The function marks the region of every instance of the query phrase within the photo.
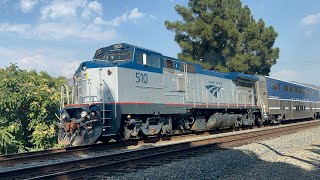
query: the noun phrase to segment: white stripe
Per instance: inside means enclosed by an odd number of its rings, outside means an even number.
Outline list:
[[[280,110],[280,107],[269,107],[269,109],[274,110]]]
[[[319,101],[312,101],[300,100],[286,99],[271,98],[270,98],[267,99],[270,100],[277,100],[281,101],[279,100],[283,101],[294,102],[302,102],[300,101],[305,102],[316,102],[316,103]]]

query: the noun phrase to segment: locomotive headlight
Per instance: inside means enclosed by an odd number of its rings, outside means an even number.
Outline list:
[[[82,118],[85,118],[87,116],[87,112],[86,111],[82,111],[80,115],[81,115]]]
[[[83,66],[82,69],[85,70],[87,69],[86,66]]]

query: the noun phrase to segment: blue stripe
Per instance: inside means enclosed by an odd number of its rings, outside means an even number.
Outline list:
[[[132,69],[144,71],[156,73],[158,73],[162,74],[162,69],[155,68],[138,64],[134,62],[124,62],[116,64],[110,63],[112,62],[94,61],[88,61],[81,63],[80,68],[79,66],[78,71],[82,69],[83,66],[86,66],[87,69],[99,68],[114,67],[118,67]]]
[[[98,68],[110,67],[114,67],[116,66],[111,63],[103,61],[84,61],[86,62],[82,62],[76,71],[76,73],[84,69],[82,68],[85,67],[87,68],[85,69]]]
[[[230,74],[218,72],[217,71],[209,70],[201,69],[200,64],[198,68],[198,66],[196,66],[196,73],[199,74],[205,75],[212,76],[220,78],[232,80],[233,79],[232,76],[228,75]]]
[[[231,72],[227,74],[230,74],[233,79],[234,77],[234,80],[241,80],[253,82],[258,81],[259,79],[258,77],[250,75],[237,72]]]
[[[161,68],[160,69],[147,66],[140,64],[135,63],[137,62],[123,62],[115,64],[111,62],[101,61],[89,61],[83,62],[80,66],[78,70],[81,70],[84,65],[87,69],[94,68],[114,67],[119,67],[144,71],[163,74],[162,65],[162,58],[160,64]],[[196,64],[188,62],[185,63],[190,64],[196,65],[195,66],[196,74],[206,75],[221,78],[232,80],[238,79],[236,78],[240,76],[244,76],[246,75],[244,74],[238,73],[231,75],[233,73],[223,73],[211,70],[206,70],[201,68],[200,64]],[[258,77],[256,77],[248,75],[245,76],[249,77],[253,79]],[[175,69],[180,70],[180,66],[179,68],[175,68]],[[180,60],[179,62],[184,62]]]
[[[120,67],[125,68],[138,70],[150,72],[163,74],[161,73],[163,73],[162,68],[161,69],[147,66],[140,64],[138,64],[134,62],[127,62],[129,63],[124,63],[117,66]]]

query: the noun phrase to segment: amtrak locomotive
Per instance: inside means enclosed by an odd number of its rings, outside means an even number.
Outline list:
[[[254,76],[235,72],[227,73],[205,70],[201,68],[200,64],[185,61],[165,56],[160,53],[132,45],[123,43],[105,47],[97,50],[92,60],[81,63],[74,76],[74,85],[72,93],[72,102],[65,105],[61,114],[58,137],[60,144],[77,145],[91,144],[98,140],[105,141],[112,139],[119,140],[125,140],[151,136],[157,136],[212,129],[258,125],[265,123],[278,123],[284,120],[307,118],[317,118],[320,113],[319,90],[314,88],[294,83],[279,80],[264,76]]]

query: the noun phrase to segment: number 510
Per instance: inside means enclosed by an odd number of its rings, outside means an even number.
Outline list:
[[[147,84],[148,82],[148,78],[147,74],[139,73],[137,71],[136,76],[136,83],[142,83]]]

